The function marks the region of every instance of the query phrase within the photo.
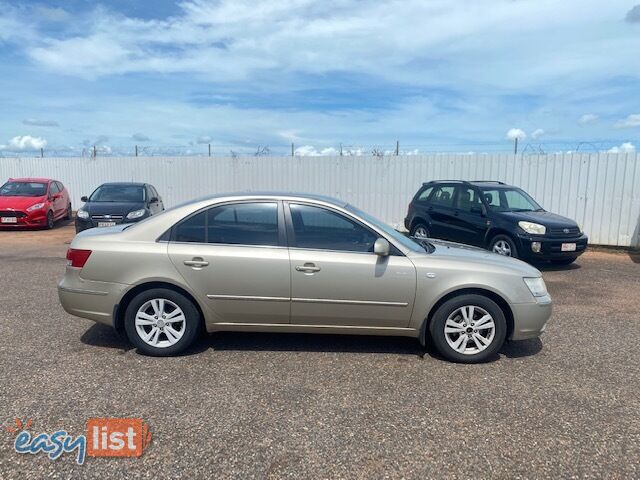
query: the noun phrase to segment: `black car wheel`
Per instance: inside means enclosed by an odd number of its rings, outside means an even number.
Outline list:
[[[423,223],[416,223],[412,228],[410,232],[411,236],[421,240],[428,239],[430,235],[429,232],[428,227]]]
[[[462,363],[479,363],[494,357],[505,341],[507,329],[506,319],[502,310],[494,301],[485,296],[474,294],[467,294],[455,297],[442,304],[435,313],[429,325],[430,339],[440,354],[452,361]]]
[[[54,216],[52,211],[49,211],[47,214],[47,221],[46,228],[49,229],[53,229],[54,227]]]
[[[516,258],[518,258],[518,254],[516,246],[512,239],[506,235],[496,235],[491,241],[489,245],[489,250],[500,255]]]
[[[69,204],[67,209],[66,214],[64,218],[66,220],[70,220],[72,217],[72,208],[71,204]]]

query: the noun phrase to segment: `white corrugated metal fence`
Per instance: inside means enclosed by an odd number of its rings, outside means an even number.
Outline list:
[[[533,196],[545,209],[575,219],[589,235],[591,243],[622,246],[640,246],[640,155],[636,154],[601,154],[532,155],[490,154],[442,154],[411,156],[275,157],[143,157],[53,158],[0,158],[0,183],[10,177],[49,177],[62,181],[71,191],[74,208],[80,205],[80,197],[91,193],[99,184],[109,181],[143,181],[155,185],[167,206],[212,193],[257,190],[279,190],[327,194],[350,202],[392,224],[402,224],[408,203],[422,182],[437,179],[455,179],[466,180],[483,179],[498,180],[521,187]]]

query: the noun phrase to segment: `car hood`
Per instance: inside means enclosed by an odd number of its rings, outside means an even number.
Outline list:
[[[24,210],[32,205],[46,201],[46,196],[33,197],[21,196],[0,196],[0,210]]]
[[[483,270],[488,272],[497,270],[508,271],[526,277],[538,277],[542,274],[534,267],[522,261],[517,259],[496,254],[480,248],[457,243],[433,239],[429,239],[429,242],[435,246],[435,251],[431,253],[418,253],[410,255],[426,261],[430,259],[438,261],[453,262],[464,269],[465,267]]]
[[[129,212],[145,208],[144,202],[87,202],[81,207],[91,215],[119,215],[126,216]]]
[[[505,218],[512,219],[514,223],[521,221],[527,221],[540,224],[552,228],[559,228],[576,227],[578,226],[575,221],[557,214],[545,211],[532,211],[528,212],[502,212],[501,215]]]

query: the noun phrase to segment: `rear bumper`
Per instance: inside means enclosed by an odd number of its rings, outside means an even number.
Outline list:
[[[543,333],[550,318],[552,313],[552,305],[551,298],[547,296],[535,303],[517,304],[512,304],[511,307],[514,318],[514,329],[509,340],[524,340],[538,337]]]
[[[540,260],[559,260],[563,259],[576,258],[586,251],[588,244],[588,237],[584,234],[578,237],[553,238],[523,234],[517,236],[518,244],[518,252],[520,257],[531,261]],[[562,251],[562,244],[570,244],[575,242],[576,246],[576,251]],[[539,242],[541,246],[540,252],[534,252],[531,244],[535,242]]]
[[[58,285],[58,293],[60,302],[64,310],[73,315],[111,326],[114,326],[113,317],[114,308],[130,285],[115,283],[92,281],[82,279],[79,274],[80,269],[68,266],[64,276]]]

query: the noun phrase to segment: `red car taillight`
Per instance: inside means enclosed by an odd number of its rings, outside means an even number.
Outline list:
[[[86,250],[69,248],[66,257],[68,261],[68,266],[80,268],[84,267],[84,266],[92,252],[91,250]]]

